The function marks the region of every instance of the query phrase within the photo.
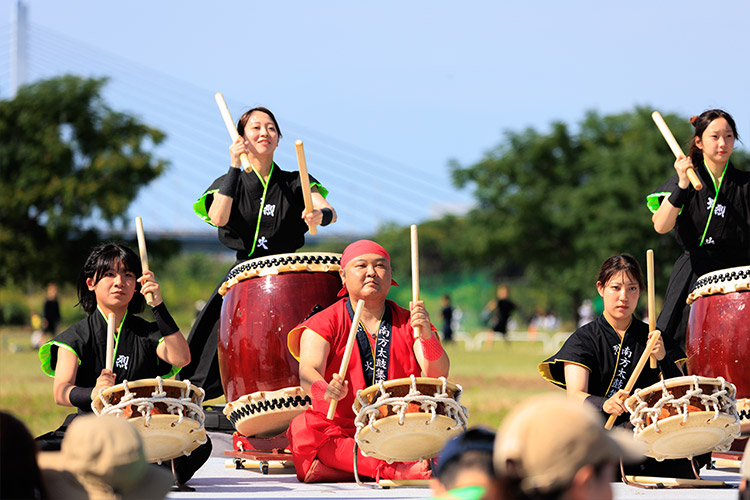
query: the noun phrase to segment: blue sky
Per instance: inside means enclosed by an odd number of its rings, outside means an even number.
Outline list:
[[[213,92],[223,92],[233,116],[254,105],[266,105],[276,113],[285,134],[277,158],[284,169],[295,169],[293,140],[305,140],[309,171],[331,188],[331,200],[341,220],[327,231],[366,232],[391,219],[402,224],[417,223],[445,209],[459,209],[471,203],[471,192],[452,189],[447,164],[450,158],[469,165],[501,142],[503,131],[533,127],[544,132],[556,119],[575,126],[590,109],[604,114],[628,111],[639,105],[688,116],[712,107],[722,107],[734,115],[746,149],[750,139],[750,74],[747,31],[750,3],[745,1],[576,2],[423,1],[335,2],[157,1],[131,0],[127,2],[26,0],[33,35],[29,71],[32,79],[69,70],[113,77],[108,101],[114,108],[130,110],[166,132],[184,136],[160,149],[172,162],[167,176],[143,192],[133,210],[163,214],[143,221],[164,229],[203,230],[188,206],[228,165],[228,137],[213,100]],[[7,41],[0,39],[0,97],[8,98]],[[7,38],[12,1],[5,1],[0,9],[0,33]],[[128,78],[142,80],[138,90],[116,87]],[[154,200],[166,200],[168,207],[153,206]],[[666,164],[664,178],[672,173]]]

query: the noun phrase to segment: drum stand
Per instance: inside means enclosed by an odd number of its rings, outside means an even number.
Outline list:
[[[288,443],[285,432],[274,437],[268,438],[247,437],[238,432],[234,432],[232,441],[233,443],[233,450],[226,450],[224,454],[234,458],[234,467],[239,470],[246,468],[244,464],[245,460],[257,461],[262,474],[267,475],[271,467],[269,462],[288,462],[292,460],[292,454],[286,450]]]
[[[377,489],[389,489],[395,487],[429,487],[430,480],[426,479],[416,479],[410,480],[406,479],[402,480],[395,480],[375,478],[375,484],[364,483],[360,478],[358,472],[358,455],[359,447],[355,440],[353,463],[353,469],[355,480],[359,486],[362,486]],[[434,459],[430,458],[429,461],[431,469],[434,471],[435,467]]]
[[[723,481],[713,480],[705,480],[701,479],[693,459],[690,460],[695,478],[676,478],[645,476],[634,476],[625,474],[624,466],[622,461],[620,461],[620,469],[622,482],[627,485],[647,489],[674,489],[697,488],[731,488],[732,486]]]
[[[171,488],[171,491],[180,492],[194,492],[196,489],[186,484],[181,483],[177,480],[177,476],[175,468],[175,463],[174,459],[170,460],[171,464],[171,469],[173,477],[174,482]]]

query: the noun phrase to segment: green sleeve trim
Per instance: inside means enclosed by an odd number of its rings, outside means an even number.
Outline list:
[[[193,209],[196,215],[203,220],[212,226],[217,227],[216,225],[212,223],[208,214],[208,210],[206,204],[206,198],[210,195],[212,195],[220,190],[216,189],[205,192],[199,199],[195,201],[193,205]]]
[[[169,365],[171,366],[171,370],[165,375],[161,377],[164,378],[171,378],[175,376],[176,374],[180,372],[181,368],[182,367],[177,367],[173,365]],[[164,337],[161,337],[158,342],[157,346],[161,344],[164,340]],[[159,359],[159,362],[164,362],[163,360]]]
[[[46,343],[41,346],[38,353],[42,371],[47,375],[51,377],[55,377],[55,370],[51,366],[51,351],[53,346],[66,349],[75,354],[78,360],[79,366],[81,363],[80,357],[72,347],[62,343],[53,340]]]
[[[318,182],[314,182],[310,184],[311,190],[313,187],[317,187],[320,194],[326,199],[329,192],[323,185]]]
[[[591,368],[587,367],[587,366],[580,363],[568,360],[558,359],[554,359],[553,361],[547,362],[543,362],[538,365],[538,370],[541,376],[546,380],[564,389],[566,388],[566,384],[555,379],[552,375],[551,370],[551,366],[557,363],[570,363],[578,365],[586,369],[591,373]]]
[[[656,193],[651,193],[646,197],[648,209],[654,214],[659,208],[661,204],[661,198],[670,196],[671,192],[658,192]]]
[[[163,378],[171,378],[175,376],[176,374],[180,372],[181,368],[182,367],[178,367],[172,366],[171,371],[162,377]]]

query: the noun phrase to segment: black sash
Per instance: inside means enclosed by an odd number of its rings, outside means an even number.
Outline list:
[[[373,352],[368,337],[368,333],[365,331],[361,322],[359,323],[356,336],[362,363],[363,374],[366,382],[369,385],[388,380],[390,357],[390,353],[392,322],[392,314],[390,308],[386,302],[385,311],[379,327],[375,342],[375,355],[373,359]],[[351,321],[355,315],[351,305],[350,298],[346,303],[348,313]]]

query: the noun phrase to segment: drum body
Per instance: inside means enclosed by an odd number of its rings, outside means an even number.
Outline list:
[[[270,391],[299,386],[298,363],[287,348],[287,334],[314,311],[329,306],[338,299],[337,295],[342,285],[338,274],[340,254],[300,254],[277,255],[243,262],[232,269],[219,291],[224,295],[218,344],[218,357],[222,383],[227,402],[233,402],[246,395],[262,391]]]
[[[750,436],[750,385],[750,266],[720,270],[700,277],[688,299],[691,305],[687,331],[686,351],[688,373],[708,377],[722,377],[736,386],[738,405],[741,411],[742,437]]]
[[[693,376],[685,376],[663,380],[646,388],[636,390],[625,402],[626,407],[631,413],[630,421],[633,425],[635,439],[643,442],[647,448],[646,455],[659,460],[691,457],[712,451],[726,451],[739,433],[740,426],[734,398],[736,390],[734,385],[722,379]]]
[[[276,436],[287,429],[290,421],[297,415],[311,405],[311,400],[301,387],[297,386],[270,392],[262,391],[243,396],[233,402],[228,402],[224,409],[224,413],[238,432],[243,435],[264,438]]]
[[[363,454],[389,462],[398,461],[412,461],[436,457],[448,440],[464,431],[468,422],[468,411],[460,404],[461,386],[447,382],[445,378],[413,377],[389,380],[358,391],[353,407],[356,416],[355,423],[356,428],[355,439]]]
[[[191,385],[189,381],[156,378],[146,379],[124,382],[102,391],[92,402],[92,408],[97,415],[113,415],[125,418],[137,429],[143,438],[144,454],[148,462],[160,462],[189,454],[206,441],[206,433],[204,425],[205,416],[201,405],[204,398],[204,389]]]

